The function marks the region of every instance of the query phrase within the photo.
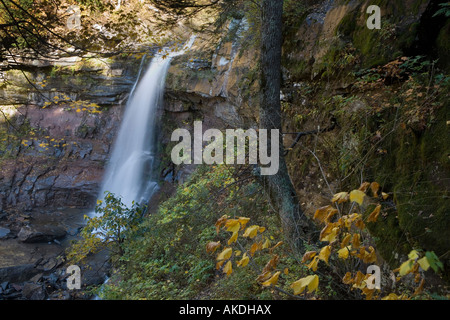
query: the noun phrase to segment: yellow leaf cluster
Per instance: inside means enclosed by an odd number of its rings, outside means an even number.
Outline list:
[[[300,279],[293,283],[292,283],[290,287],[294,290],[294,295],[297,295],[301,293],[306,289],[304,288],[308,288],[308,293],[312,293],[314,291],[318,289],[319,281],[319,277],[316,275],[311,275]]]

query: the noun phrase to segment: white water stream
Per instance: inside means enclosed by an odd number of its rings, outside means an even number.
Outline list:
[[[151,175],[155,159],[156,143],[155,131],[158,112],[162,107],[166,75],[172,58],[182,54],[192,46],[196,36],[192,36],[182,50],[168,53],[164,50],[153,58],[150,65],[141,79],[138,78],[127,103],[123,119],[115,142],[113,146],[112,154],[103,179],[101,191],[98,198],[103,199],[105,191],[109,192],[120,198],[127,207],[131,207],[133,201],[137,203],[147,202],[158,188],[157,182],[152,179]]]

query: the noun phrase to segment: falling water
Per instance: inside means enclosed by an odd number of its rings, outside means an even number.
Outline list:
[[[124,116],[115,142],[110,160],[106,170],[99,198],[102,199],[106,190],[120,198],[125,205],[130,207],[133,201],[139,203],[147,201],[158,188],[157,182],[152,179],[151,174],[155,159],[156,143],[155,130],[158,112],[162,106],[166,75],[172,58],[183,53],[192,46],[196,36],[192,36],[182,51],[169,53],[164,50],[153,58],[150,65],[142,78],[137,80],[137,85],[133,88],[130,99],[127,103]]]

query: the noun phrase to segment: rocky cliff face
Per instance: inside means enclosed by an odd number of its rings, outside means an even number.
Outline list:
[[[140,58],[120,59],[85,59],[77,57],[56,59],[52,61],[24,60],[28,65],[15,70],[12,65],[4,66],[1,72],[0,102],[3,115],[0,121],[3,128],[2,148],[0,149],[2,168],[0,175],[0,210],[10,208],[22,210],[30,210],[35,207],[56,206],[92,206],[102,178],[103,167],[107,159],[113,139],[119,124],[124,103],[135,81],[140,62]]]

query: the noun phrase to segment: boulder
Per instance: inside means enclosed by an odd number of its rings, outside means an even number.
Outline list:
[[[41,225],[39,226],[26,226],[22,227],[18,234],[19,240],[25,243],[49,242],[54,240],[63,238],[66,234],[66,230],[60,226],[52,225]]]
[[[21,265],[12,266],[8,267],[0,268],[0,282],[21,282],[26,281],[34,276],[38,273],[40,273],[40,270],[36,269],[34,264],[23,264]]]
[[[30,283],[26,283],[23,288],[22,291],[22,296],[27,299],[30,300],[43,300],[46,298],[46,294],[42,284]]]

